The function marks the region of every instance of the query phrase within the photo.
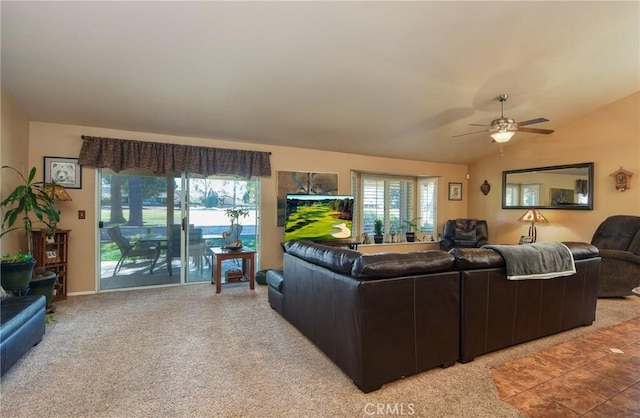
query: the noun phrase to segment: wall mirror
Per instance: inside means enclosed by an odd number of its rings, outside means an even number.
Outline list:
[[[593,162],[587,163],[532,168],[503,171],[503,179],[502,209],[520,209],[533,208],[554,209],[593,210]]]

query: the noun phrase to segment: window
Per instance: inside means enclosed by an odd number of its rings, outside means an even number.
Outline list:
[[[510,183],[506,185],[505,196],[506,206],[520,206],[519,196],[520,186],[517,184]]]
[[[539,205],[540,185],[538,184],[521,184],[509,183],[506,187],[506,194],[505,198],[506,206],[532,206]]]
[[[356,236],[366,233],[373,236],[373,227],[375,219],[379,217],[384,221],[384,234],[406,232],[406,221],[418,218],[418,229],[428,234],[434,234],[436,219],[436,193],[437,179],[433,177],[413,177],[382,175],[367,173],[352,172],[352,188],[357,200],[357,211],[355,211],[354,228]]]
[[[534,206],[539,205],[540,184],[524,184],[521,186],[522,192],[522,206]]]
[[[420,223],[420,230],[425,232],[428,235],[434,235],[436,226],[437,186],[436,178],[420,178],[418,181],[418,215]]]

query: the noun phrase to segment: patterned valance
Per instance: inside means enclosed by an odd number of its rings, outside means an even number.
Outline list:
[[[128,169],[147,169],[152,171],[156,174],[179,173],[184,171],[205,176],[214,175],[237,175],[245,178],[271,176],[270,156],[269,152],[250,151],[152,142],[87,136],[82,135],[83,143],[79,158],[78,164],[100,168],[108,168],[116,172]]]

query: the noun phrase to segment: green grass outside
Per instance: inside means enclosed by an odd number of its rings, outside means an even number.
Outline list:
[[[162,207],[156,208],[145,208],[143,211],[143,226],[166,225],[167,221],[167,212],[166,208]],[[106,224],[110,218],[110,209],[101,209],[101,218]],[[125,219],[129,219],[129,209],[123,209],[123,215]],[[174,219],[180,219],[181,215],[180,209],[174,212]]]

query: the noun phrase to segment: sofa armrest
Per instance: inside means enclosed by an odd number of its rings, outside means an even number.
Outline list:
[[[444,251],[449,251],[452,247],[453,249],[453,240],[447,238],[443,238],[439,241],[440,249]]]
[[[630,251],[616,250],[606,250],[604,249],[599,251],[600,256],[604,259],[610,259],[629,262],[630,263],[636,264],[640,266],[640,256],[636,255]]]

